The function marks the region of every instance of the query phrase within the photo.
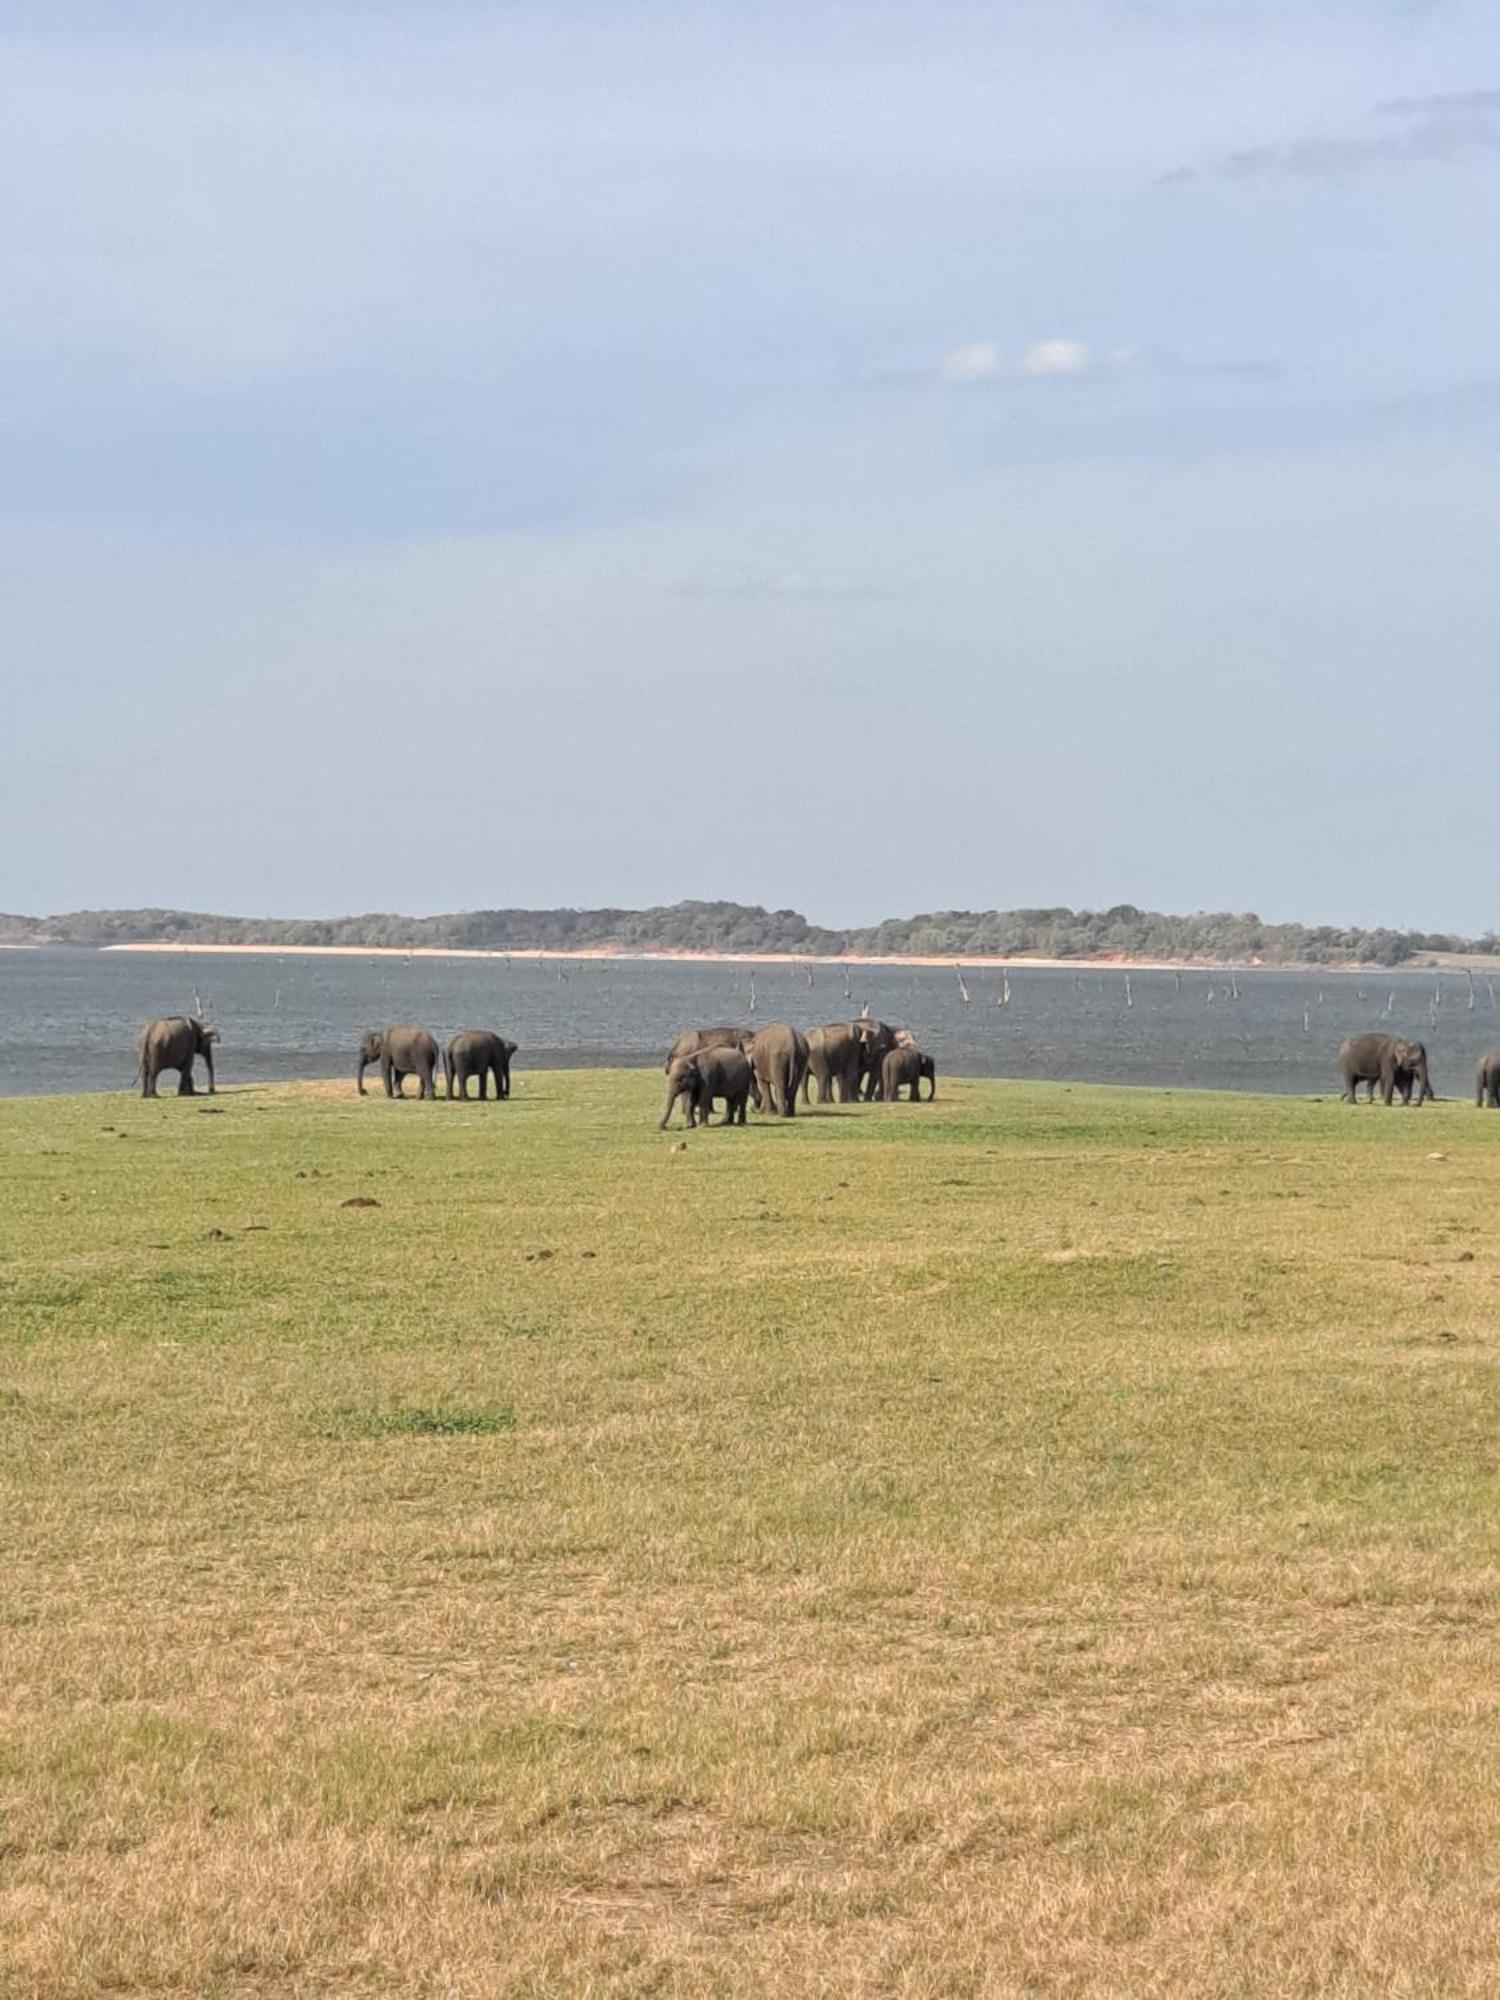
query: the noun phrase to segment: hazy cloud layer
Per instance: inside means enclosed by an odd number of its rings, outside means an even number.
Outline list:
[[[1315,134],[1275,143],[1242,147],[1222,155],[1207,170],[1181,166],[1160,177],[1167,183],[1190,181],[1206,170],[1232,180],[1281,175],[1311,178],[1337,178],[1375,168],[1431,164],[1500,153],[1500,91],[1488,89],[1389,99],[1373,108],[1369,130],[1347,134]]]

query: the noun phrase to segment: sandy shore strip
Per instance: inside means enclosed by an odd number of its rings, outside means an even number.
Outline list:
[[[913,954],[821,956],[795,953],[733,953],[686,950],[637,951],[601,946],[564,950],[545,948],[388,947],[259,943],[216,944],[156,941],[121,943],[97,947],[100,951],[212,956],[231,955],[413,959],[645,963],[652,964],[737,964],[793,967],[1034,970],[1093,972],[1153,971],[1231,974],[1261,971],[1316,974],[1357,973],[1376,981],[1385,974],[1438,970],[1454,973],[1500,967],[1500,959],[1435,954],[1391,968],[1350,963],[1312,964],[1194,959],[1150,959],[1108,954],[1085,958],[976,955],[917,955]]]
[[[96,947],[109,952],[227,955],[238,954],[317,957],[470,959],[630,963],[735,964],[780,966],[1002,969],[1089,970],[1251,970],[1253,965],[1234,966],[1216,961],[1174,961],[1103,957],[1086,959],[902,954],[824,956],[794,953],[736,953],[684,950],[635,951],[605,947],[585,947],[569,950],[538,948],[387,947],[151,942],[132,942]]]

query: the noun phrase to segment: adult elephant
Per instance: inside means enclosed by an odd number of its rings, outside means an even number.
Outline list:
[[[669,1051],[663,1066],[665,1072],[670,1073],[673,1064],[683,1056],[695,1054],[704,1050],[722,1047],[744,1049],[753,1038],[754,1031],[748,1028],[733,1026],[690,1028],[679,1035]]]
[[[379,1065],[386,1096],[401,1097],[403,1080],[407,1074],[416,1074],[420,1082],[419,1098],[436,1098],[435,1076],[439,1063],[438,1046],[426,1029],[409,1025],[397,1025],[382,1031],[373,1031],[364,1035],[360,1043],[356,1077],[359,1094],[365,1094],[363,1078],[366,1068],[373,1063]]]
[[[707,1126],[715,1097],[725,1102],[724,1124],[747,1123],[746,1106],[754,1081],[749,1059],[737,1048],[720,1046],[680,1056],[668,1069],[668,1096],[659,1129],[666,1129],[679,1096],[686,1098],[686,1125],[691,1128],[700,1121]]]
[[[479,1099],[486,1099],[489,1080],[493,1078],[497,1102],[510,1096],[510,1062],[519,1045],[494,1032],[486,1030],[462,1030],[453,1036],[445,1049],[443,1063],[447,1096],[467,1100],[469,1078],[477,1078]]]
[[[796,1097],[808,1070],[808,1038],[799,1030],[784,1023],[771,1023],[757,1030],[746,1051],[758,1089],[762,1108],[771,1114],[789,1118],[795,1115]]]
[[[1409,1104],[1415,1086],[1417,1105],[1436,1095],[1430,1084],[1425,1044],[1389,1034],[1372,1032],[1347,1039],[1339,1048],[1338,1061],[1344,1087],[1342,1094],[1345,1101],[1356,1102],[1359,1084],[1368,1085],[1368,1101],[1374,1102],[1376,1083],[1380,1086],[1383,1103],[1388,1107],[1399,1090],[1403,1104]]]
[[[1493,1052],[1480,1056],[1476,1072],[1476,1106],[1482,1108],[1489,1106],[1500,1110],[1500,1053]]]
[[[810,1097],[812,1085],[816,1083],[818,1103],[829,1103],[837,1095],[841,1102],[857,1102],[863,1086],[870,1087],[870,1080],[878,1081],[880,1067],[886,1053],[896,1045],[896,1032],[882,1022],[863,1017],[858,1020],[827,1024],[808,1032],[808,1063],[804,1086],[804,1098]]]
[[[935,1064],[933,1058],[913,1046],[894,1048],[885,1055],[882,1067],[882,1086],[884,1098],[892,1102],[898,1101],[902,1088],[908,1088],[911,1102],[921,1102],[920,1081],[925,1078],[929,1084],[928,1100],[935,1097]]]
[[[207,1026],[195,1017],[177,1017],[155,1019],[142,1029],[137,1039],[138,1063],[137,1076],[141,1082],[143,1098],[157,1097],[157,1080],[163,1071],[176,1071],[179,1076],[178,1095],[195,1094],[192,1071],[195,1058],[203,1057],[208,1077],[208,1094],[215,1094],[213,1046],[219,1039],[218,1029]]]

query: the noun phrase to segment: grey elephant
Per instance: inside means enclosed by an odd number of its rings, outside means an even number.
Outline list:
[[[439,1062],[438,1047],[433,1037],[423,1028],[398,1024],[383,1031],[373,1031],[364,1035],[360,1042],[356,1078],[359,1094],[365,1094],[363,1078],[366,1068],[372,1064],[379,1064],[386,1096],[402,1097],[404,1076],[416,1074],[420,1083],[419,1096],[424,1099],[436,1098],[435,1077]]]
[[[1398,1091],[1404,1104],[1410,1104],[1414,1086],[1418,1107],[1428,1098],[1436,1098],[1430,1083],[1425,1044],[1389,1034],[1373,1032],[1346,1039],[1338,1051],[1338,1061],[1343,1084],[1343,1099],[1356,1103],[1359,1084],[1368,1085],[1368,1101],[1374,1102],[1376,1083],[1380,1085],[1382,1101],[1388,1107]]]
[[[746,1050],[758,1089],[762,1108],[771,1114],[789,1118],[795,1115],[797,1094],[806,1075],[808,1063],[808,1039],[801,1031],[785,1023],[771,1023],[757,1031]]]
[[[864,1078],[863,1093],[867,1100],[879,1101],[883,1096],[883,1073],[884,1055],[887,1050],[869,1067]],[[915,1036],[906,1028],[897,1028],[890,1031],[892,1037],[891,1046],[898,1049],[915,1049],[917,1045]]]
[[[902,1088],[908,1088],[911,1102],[921,1101],[920,1082],[925,1078],[929,1084],[928,1100],[935,1097],[935,1064],[933,1058],[914,1047],[892,1048],[884,1057],[882,1068],[882,1086],[884,1098],[892,1102],[898,1101]]]
[[[1476,1071],[1476,1106],[1480,1108],[1491,1107],[1500,1109],[1500,1053],[1493,1052],[1480,1056]]]
[[[836,1095],[844,1103],[857,1101],[862,1090],[874,1087],[885,1054],[896,1044],[896,1031],[877,1020],[862,1017],[858,1020],[827,1024],[808,1032],[808,1068],[803,1088],[805,1100],[816,1083],[818,1103],[829,1103]]]
[[[670,1073],[672,1066],[680,1057],[711,1048],[728,1047],[744,1049],[753,1038],[754,1031],[748,1028],[732,1026],[690,1028],[682,1032],[669,1050],[663,1066],[665,1072]]]
[[[467,1100],[469,1078],[477,1078],[479,1099],[486,1099],[489,1080],[493,1078],[497,1102],[510,1096],[510,1062],[519,1045],[491,1031],[461,1030],[451,1038],[444,1053],[443,1064],[447,1095]]]
[[[723,1099],[725,1107],[724,1125],[747,1123],[746,1105],[755,1083],[749,1060],[739,1048],[720,1046],[680,1056],[668,1069],[668,1095],[659,1129],[666,1129],[678,1098],[686,1098],[686,1124],[691,1129],[698,1122],[708,1125],[714,1099]]]
[[[137,1038],[138,1065],[136,1074],[142,1085],[142,1097],[157,1097],[157,1080],[163,1071],[176,1071],[179,1076],[178,1095],[195,1094],[192,1071],[195,1058],[202,1056],[207,1073],[209,1094],[216,1094],[213,1047],[219,1038],[218,1031],[195,1017],[163,1017],[146,1024]]]

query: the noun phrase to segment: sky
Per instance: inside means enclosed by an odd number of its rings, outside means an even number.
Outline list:
[[[424,0],[0,4],[0,910],[159,905],[278,916],[738,898],[844,925],[925,909],[1114,904],[1478,931],[1496,923],[1497,549],[1500,501],[1500,8],[1455,0],[742,0]]]

